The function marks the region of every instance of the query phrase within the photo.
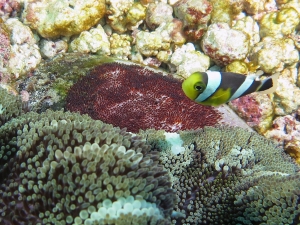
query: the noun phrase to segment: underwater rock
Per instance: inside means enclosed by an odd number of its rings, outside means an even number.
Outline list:
[[[261,0],[244,0],[243,3],[245,11],[249,14],[252,15],[256,16],[256,18],[260,18],[262,14],[263,15],[269,12],[278,10],[277,9],[276,2],[275,1]]]
[[[124,33],[129,30],[134,30],[132,29],[136,28],[142,23],[146,16],[146,7],[144,6],[139,2],[134,2],[134,0],[108,0],[106,1],[107,9],[107,22],[111,27],[115,31],[120,34]]]
[[[296,84],[297,70],[298,69],[295,68],[291,69],[284,69],[278,79],[278,87],[274,95],[275,110],[275,114],[281,116],[293,113],[294,112],[299,108],[300,104],[300,90],[298,86]]]
[[[136,50],[143,55],[147,57],[151,56],[155,56],[161,51],[166,51],[170,49],[170,44],[171,40],[168,36],[166,40],[159,31],[157,32],[153,31],[155,32],[148,33],[150,32],[139,31],[136,35]]]
[[[68,37],[72,35],[81,33],[83,31],[87,30],[96,24],[100,19],[104,17],[105,13],[105,0],[87,0],[83,1],[75,0],[71,1],[49,0],[39,0],[35,1],[25,1],[24,8],[22,15],[24,22],[29,25],[32,29],[36,30],[42,37],[47,38],[56,38],[60,36],[66,36]]]
[[[210,19],[211,15],[210,14],[212,11],[212,5],[209,1],[205,0],[180,0],[173,5],[175,16],[183,22],[183,31],[187,37],[188,40],[195,41],[201,38],[206,30],[207,28],[207,24]]]
[[[11,77],[8,71],[7,72],[8,66],[8,65],[11,53],[10,39],[10,35],[9,31],[4,22],[0,19],[0,82],[3,83],[7,83],[8,81]]]
[[[21,8],[21,5],[19,0],[1,0],[0,3],[0,17],[4,20],[8,19],[10,17],[16,17],[19,12]]]
[[[231,1],[227,0],[222,1],[216,0],[210,0],[210,2],[213,7],[211,14],[210,24],[224,22],[222,23],[232,24],[232,21],[234,16],[233,5]]]
[[[110,56],[113,57],[120,59],[124,59],[127,60],[131,54],[132,46],[131,46],[133,38],[130,35],[126,34],[120,34],[114,33],[109,37],[110,47]]]
[[[70,44],[70,52],[93,53],[107,55],[111,54],[110,53],[110,43],[108,39],[108,37],[105,32],[101,25],[99,25],[95,28],[93,28],[88,31],[85,31],[81,32],[79,36],[73,40]]]
[[[244,32],[249,35],[250,39],[250,48],[251,48],[257,43],[260,41],[260,37],[259,32],[260,29],[258,24],[252,17],[248,16],[246,16],[236,21],[236,23],[232,26],[235,30],[239,30]]]
[[[299,55],[298,51],[295,47],[293,39],[287,38],[276,38],[268,36],[264,38],[259,42],[253,46],[249,55],[249,59],[255,64],[262,70],[266,73],[273,73],[282,71],[285,67],[295,67],[295,66],[299,59]]]
[[[33,33],[28,26],[23,25],[17,18],[9,18],[5,23],[10,33],[11,47],[11,52],[9,62],[9,72],[16,78],[29,72],[35,69],[41,61],[41,56],[38,45]]]
[[[276,141],[277,142],[286,149],[284,150],[289,153],[295,159],[298,164],[300,164],[300,123],[298,118],[299,118],[300,111],[298,108],[297,112],[290,115],[277,117],[273,122],[271,129],[270,129],[265,133],[265,137],[269,138]]]
[[[173,8],[169,5],[163,2],[158,2],[160,3],[150,3],[147,8],[145,21],[146,21],[148,27],[152,30],[153,30],[159,26],[163,23],[167,23],[172,21],[173,19]]]
[[[59,54],[59,53],[63,53],[67,52],[68,48],[68,46],[67,42],[63,40],[53,41],[45,39],[42,39],[39,44],[42,57],[47,59],[50,58],[50,59]]]
[[[226,65],[236,60],[244,60],[249,52],[250,43],[250,39],[248,35],[242,31],[233,29],[226,23],[216,23],[209,26],[207,31],[204,35],[201,41],[201,45],[204,52],[207,55],[215,62],[220,65]]]
[[[271,12],[263,16],[259,23],[260,23],[260,34],[261,38],[268,36],[275,38],[283,38],[287,36],[295,31],[297,25],[299,24],[300,20],[298,12],[293,8],[284,8],[280,10],[275,12]]]
[[[298,14],[300,13],[300,2],[297,0],[277,0],[276,2],[280,7],[281,8],[292,8],[296,10],[297,10]]]
[[[261,134],[265,132],[271,127],[274,114],[274,105],[271,98],[267,95],[263,95],[258,93],[253,93],[246,96],[241,97],[230,102],[229,105],[239,116],[241,118],[251,127]]]
[[[205,71],[209,68],[210,64],[210,58],[202,53],[198,51],[196,51],[194,46],[192,43],[188,43],[184,45],[183,45],[175,50],[176,51],[172,54],[170,62],[176,67],[176,76],[180,77],[185,78],[189,77],[192,73],[200,71]]]

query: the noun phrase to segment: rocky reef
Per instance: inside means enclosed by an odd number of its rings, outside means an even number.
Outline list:
[[[37,0],[0,0],[0,181],[0,224],[47,224],[49,220],[59,224],[92,224],[96,220],[100,223],[129,224],[299,224],[299,169],[295,162],[300,164],[300,85],[299,60],[300,40],[299,31],[300,5],[297,0],[258,1],[254,0],[170,0],[164,1],[142,0],[89,0],[85,1]],[[233,72],[249,75],[260,74],[261,80],[278,73],[277,88],[273,94],[252,93],[217,108],[198,106],[184,97],[179,84],[194,72],[207,70]],[[102,168],[109,168],[106,175],[111,175],[117,162],[123,165],[121,155],[129,152],[127,164],[134,157],[142,156],[137,168],[125,165],[126,175],[122,174],[109,182],[99,175]],[[91,155],[100,154],[102,158],[97,162],[82,152],[87,151]],[[113,157],[117,161],[111,165],[107,162]],[[116,139],[106,136],[109,132],[116,135]],[[96,177],[86,168],[95,169]],[[119,197],[120,189],[127,195]],[[159,180],[159,176],[165,177],[166,182]],[[69,184],[70,189],[63,188],[64,184]],[[104,214],[114,216],[103,219]],[[236,127],[247,128],[247,132]],[[136,178],[136,185],[130,182]],[[147,130],[154,127],[157,131]],[[104,185],[108,192],[103,192]]]

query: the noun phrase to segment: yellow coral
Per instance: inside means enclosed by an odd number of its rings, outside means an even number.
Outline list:
[[[39,0],[35,1],[31,1],[27,4],[25,6],[23,14],[24,22],[28,24],[32,29],[36,29],[40,35],[46,38],[53,38],[57,37],[61,35],[66,36],[70,36],[81,32],[90,28],[98,22],[105,14],[105,0],[97,0],[80,1],[76,0],[72,1],[48,0]]]
[[[284,8],[277,12],[272,12],[265,15],[263,17],[260,22],[260,36],[263,37],[267,36],[278,37],[282,37],[286,35],[291,34],[295,29],[298,24],[299,24],[300,20],[298,12],[293,8]]]

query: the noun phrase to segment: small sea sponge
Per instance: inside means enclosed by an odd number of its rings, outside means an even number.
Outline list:
[[[19,116],[22,112],[22,103],[21,98],[7,92],[8,91],[0,87],[0,100],[1,98],[0,105],[0,127],[6,122],[10,120],[12,118]]]
[[[286,154],[279,148],[271,142],[253,132],[249,132],[240,128],[224,127],[206,127],[200,130],[179,132],[184,151],[174,154],[163,131],[146,130],[140,133],[154,149],[160,151],[160,158],[161,162],[169,172],[172,178],[172,187],[176,190],[177,202],[173,214],[172,224],[188,224],[192,225],[205,224],[233,225],[240,224],[298,224],[300,212],[299,198],[300,192],[299,166]]]
[[[139,136],[133,136],[125,131],[102,122],[93,120],[86,115],[82,116],[76,113],[47,111],[41,114],[31,112],[11,120],[0,127],[0,224],[91,224],[95,219],[101,224],[169,224],[170,217],[174,204],[175,197],[174,193],[170,188],[171,182],[167,173],[159,163],[159,156],[157,152],[148,151],[150,147]]]
[[[163,129],[167,131],[174,131],[200,128],[206,125],[209,126],[216,124],[221,120],[221,116],[215,108],[203,106],[192,102],[185,96],[182,90],[180,81],[169,76],[164,75],[148,68],[142,67],[134,64],[130,65],[123,63],[107,63],[97,67],[89,74],[72,86],[67,97],[67,109],[74,112],[78,111],[83,114],[89,114],[93,119],[98,119],[122,128],[126,128],[131,132],[137,132],[141,129],[146,129],[150,128],[159,129]]]

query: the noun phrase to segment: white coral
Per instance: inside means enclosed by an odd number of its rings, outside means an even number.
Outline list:
[[[40,63],[41,59],[41,54],[40,56],[39,48],[37,44],[33,34],[30,29],[30,28],[22,24],[17,18],[11,18],[6,21],[6,25],[10,31],[11,35],[11,57],[9,61],[9,68],[10,72],[14,74],[16,78],[26,73],[31,70],[36,68],[36,66]]]
[[[291,113],[296,110],[300,105],[300,91],[299,87],[296,86],[296,81],[295,77],[297,76],[297,70],[295,69],[285,69],[281,74],[278,79],[278,85],[274,96],[275,108],[275,114],[278,115],[286,115]]]
[[[168,50],[170,46],[170,43],[166,42],[163,41],[163,39],[162,35],[158,32],[151,32],[151,33],[143,31],[141,31],[137,33],[136,38],[136,47],[137,51],[141,53],[143,55],[148,57],[151,56],[156,56],[159,52],[161,50]]]
[[[32,29],[36,29],[40,35],[46,38],[52,38],[59,37],[60,35],[68,37],[81,32],[89,29],[94,25],[104,16],[105,12],[105,0],[83,0],[85,1],[77,0],[25,0],[24,3],[24,9],[22,13],[22,18],[25,24],[28,24]]]
[[[187,77],[193,73],[198,71],[202,72],[206,71],[209,67],[210,63],[210,61],[209,57],[198,51],[196,51],[194,45],[191,43],[187,43],[187,44],[177,49],[176,49],[171,58],[171,63],[176,66],[177,72],[176,74],[181,77],[187,78]]]
[[[272,73],[282,71],[285,67],[289,66],[293,66],[299,61],[299,56],[298,52],[295,47],[293,40],[287,38],[283,39],[276,39],[272,37],[265,37],[262,41],[258,43],[253,47],[252,51],[249,56],[250,60],[254,61],[258,65],[259,65],[261,70],[262,70],[266,73]]]
[[[106,3],[107,5],[108,23],[111,27],[119,33],[123,33],[127,31],[128,30],[132,30],[137,27],[140,23],[142,23],[146,15],[146,8],[142,5],[139,3],[134,3],[134,0],[107,0]]]
[[[58,54],[67,52],[68,46],[68,44],[63,40],[52,41],[50,40],[44,39],[40,41],[40,48],[42,56],[46,58],[52,58]]]
[[[259,30],[259,26],[257,22],[251,17],[249,16],[247,16],[237,21],[233,27],[233,29],[239,30],[244,32],[248,34],[250,38],[250,46],[252,46],[260,41]]]
[[[114,57],[122,59],[128,59],[128,57],[131,53],[131,43],[132,39],[130,35],[124,34],[118,35],[120,34],[114,33],[109,37],[110,44],[111,50],[110,48],[111,54],[111,56]]]
[[[106,34],[104,30],[101,25],[99,25],[95,28],[90,29],[92,30],[82,32],[79,37],[75,38],[71,43],[70,46],[71,50],[75,52],[88,53],[93,52],[91,53],[104,54],[110,55],[110,43]]]

